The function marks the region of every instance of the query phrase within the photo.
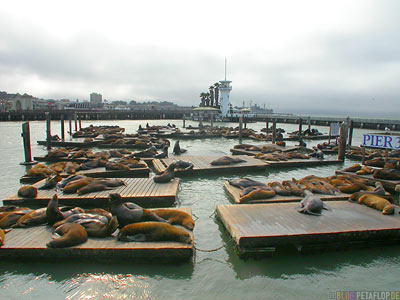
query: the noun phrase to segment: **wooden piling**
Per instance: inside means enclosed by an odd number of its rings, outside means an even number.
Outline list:
[[[183,128],[186,128],[185,123],[185,114],[183,114]]]
[[[338,159],[344,161],[345,157],[346,145],[348,130],[348,125],[346,122],[342,122],[340,126],[339,148],[338,153]]]
[[[276,119],[273,119],[272,132],[272,143],[275,144],[276,142]]]
[[[352,145],[352,143],[353,131],[354,123],[351,119],[349,122],[349,132],[348,145]]]
[[[242,135],[243,119],[243,115],[239,117],[239,142],[241,145],[242,141]]]
[[[302,132],[302,118],[299,118],[299,127],[298,132],[299,130],[299,136]]]
[[[78,131],[77,124],[77,114],[75,111],[74,115],[75,127],[75,132]]]
[[[268,133],[269,123],[269,121],[267,117],[266,124],[266,133]]]
[[[73,115],[69,114],[69,131],[70,137],[72,134],[72,116]]]
[[[309,115],[308,120],[308,130],[310,133],[311,129],[311,118]]]
[[[79,125],[79,131],[80,131],[82,127],[82,123],[81,120],[82,122],[81,118],[82,118],[80,114],[78,115]]]
[[[64,121],[64,114],[62,114],[61,117],[61,138],[64,142],[65,138],[65,134]]]
[[[24,165],[28,165],[35,164],[38,162],[32,161],[31,151],[30,138],[30,129],[29,122],[27,122],[22,124],[22,133],[21,135],[23,138],[24,151],[25,161],[19,164]]]
[[[47,149],[50,150],[51,148],[51,117],[48,111],[45,113],[46,117],[46,141]]]

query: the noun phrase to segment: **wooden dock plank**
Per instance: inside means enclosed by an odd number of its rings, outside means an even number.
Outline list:
[[[193,163],[194,167],[193,169],[183,171],[181,170],[176,170],[176,176],[195,175],[203,174],[218,173],[248,172],[251,171],[262,171],[269,167],[267,163],[249,156],[236,156],[246,161],[241,163],[231,165],[221,166],[214,166],[210,164],[213,160],[220,158],[222,155],[220,156],[185,156],[181,158],[167,158],[163,159],[155,160],[154,165],[157,173],[161,172],[173,162],[178,160],[182,160],[188,162]]]
[[[162,184],[167,188],[163,189],[154,188],[158,184],[153,181],[153,179],[145,178],[122,178],[128,186],[122,186],[109,190],[90,193],[82,195],[75,194],[63,194],[61,191],[57,192],[54,189],[50,190],[38,190],[38,194],[36,198],[32,199],[22,198],[15,193],[2,200],[5,205],[22,204],[40,206],[45,206],[55,193],[57,193],[59,197],[59,203],[63,205],[90,206],[102,206],[107,205],[107,201],[109,193],[120,193],[124,201],[131,201],[145,207],[166,206],[172,206],[175,202],[178,189],[179,179],[175,179],[168,183]],[[44,180],[33,185],[35,186],[39,186],[43,184]]]
[[[194,248],[193,244],[187,244],[175,242],[124,242],[118,241],[115,237],[99,238],[95,238],[89,237],[87,242],[77,246],[72,247],[55,249],[46,247],[46,245],[52,238],[52,227],[45,225],[28,228],[15,228],[6,234],[4,245],[0,249],[0,257],[13,259],[32,258],[42,259],[65,258],[90,258],[110,261],[118,261],[133,260],[143,262],[158,262],[185,261],[192,257]],[[191,214],[191,209],[186,207],[174,208],[176,209]],[[194,241],[193,231],[191,232],[192,237]]]
[[[360,204],[347,201],[331,201],[327,204],[331,210],[324,210],[322,216],[313,216],[300,213],[296,211],[297,203],[244,204],[240,205],[218,205],[216,211],[218,216],[242,252],[257,250],[257,248],[274,247],[293,245],[301,245],[308,246],[335,243],[342,243],[363,242],[367,243],[382,242],[400,242],[400,215],[384,215],[378,210]]]
[[[268,199],[264,199],[252,200],[246,202],[246,204],[259,203],[272,203],[293,202],[299,202],[304,198],[302,197],[292,195],[290,196],[275,195],[274,197]],[[240,201],[240,197],[241,189],[233,186],[227,181],[224,184],[224,188],[227,193],[232,200],[237,204],[245,204]],[[324,201],[348,200],[351,194],[347,194],[338,192],[333,195],[328,195],[316,194]]]

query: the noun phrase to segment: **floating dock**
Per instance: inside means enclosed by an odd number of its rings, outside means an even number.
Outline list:
[[[372,174],[366,175],[359,175],[355,173],[342,171],[341,170],[337,170],[335,171],[336,175],[346,175],[351,176],[353,177],[367,180],[368,184],[373,186],[377,182],[381,182],[384,187],[385,188],[391,190],[395,190],[396,186],[400,184],[400,181],[396,180],[388,180],[376,178],[373,178]]]
[[[248,145],[249,147],[253,146],[261,148],[264,146],[271,147],[275,148],[277,151],[286,152],[296,151],[301,149],[301,147],[299,146],[283,146],[285,147],[274,145],[276,144],[267,144],[263,145]],[[232,155],[243,155],[254,156],[257,154],[261,153],[261,151],[254,151],[243,149],[239,149],[233,148],[229,150],[231,151]],[[309,152],[313,151],[310,148]]]
[[[109,190],[79,195],[75,193],[71,194],[65,194],[60,191],[57,193],[59,197],[59,204],[63,205],[89,207],[106,207],[109,194],[112,193],[119,193],[121,196],[124,202],[133,202],[143,207],[165,207],[172,206],[175,204],[177,192],[178,191],[179,179],[175,179],[168,183],[160,184],[156,183],[150,178],[122,178],[126,184],[126,185]],[[46,206],[48,202],[56,192],[53,188],[50,190],[38,190],[38,194],[37,197],[32,199],[19,197],[16,193],[3,199],[3,205],[17,205],[21,204],[25,205]],[[44,182],[44,180],[33,185],[37,187],[41,186]]]
[[[400,215],[384,215],[378,210],[359,204],[346,201],[330,201],[327,205],[331,210],[324,210],[321,216],[315,216],[299,213],[296,209],[298,203],[247,204],[239,205],[218,205],[216,209],[217,215],[233,239],[241,257],[271,253],[280,248],[294,247],[301,251],[314,250],[328,250],[353,247],[353,246],[387,243],[400,243]]]
[[[99,145],[100,141],[85,142],[81,141],[50,141],[50,146],[53,147],[69,147],[84,148],[88,148],[95,147]],[[37,141],[38,144],[43,146],[47,146],[47,141]]]
[[[248,156],[236,156],[246,161],[230,165],[216,166],[209,164],[214,160],[219,158],[222,156],[183,156],[181,157],[170,158],[160,159],[153,159],[153,165],[157,173],[163,172],[172,162],[180,160],[191,163],[194,165],[193,169],[187,170],[176,170],[175,172],[176,176],[195,175],[204,174],[227,173],[242,172],[257,171],[261,171],[265,170],[269,166],[265,162]]]
[[[193,244],[187,244],[175,242],[126,242],[118,241],[116,237],[98,238],[89,237],[88,241],[80,245],[66,248],[47,248],[45,244],[52,240],[52,227],[43,225],[29,228],[14,228],[6,234],[4,244],[0,249],[0,256],[3,260],[8,259],[33,259],[37,260],[67,259],[87,259],[105,262],[123,262],[130,261],[141,263],[151,263],[158,262],[162,263],[173,262],[182,262],[187,261],[193,256],[194,248]],[[190,214],[191,214],[191,208],[174,208]],[[193,233],[191,232],[193,241]]]
[[[77,158],[59,157],[52,157],[40,156],[37,156],[33,157],[34,162],[35,161],[42,162],[69,162],[82,163],[89,159],[88,158],[82,157]]]
[[[293,202],[297,202],[302,201],[303,197],[293,195],[289,196],[275,195],[274,197],[266,199],[261,199],[246,201],[245,204],[262,203],[278,203]],[[227,180],[224,184],[224,188],[226,192],[233,201],[237,204],[244,204],[240,200],[240,194],[242,190],[241,189],[231,185]],[[314,194],[319,196],[321,200],[326,201],[347,200],[351,194],[347,194],[338,192],[333,195]]]
[[[263,160],[271,167],[277,168],[288,167],[310,167],[326,165],[337,164],[343,163],[343,161],[342,160],[334,159],[333,160],[329,159],[324,159],[311,158],[307,159],[291,159],[287,161],[275,161]]]

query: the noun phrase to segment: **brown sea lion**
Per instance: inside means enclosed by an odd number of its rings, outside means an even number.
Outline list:
[[[175,169],[178,170],[185,171],[191,169],[195,168],[194,167],[193,163],[188,162],[180,160],[178,160],[177,162],[176,160],[176,165]]]
[[[387,170],[381,169],[383,170],[378,169],[373,172],[373,178],[376,178],[390,180],[400,180],[400,172],[396,170],[388,169]]]
[[[114,216],[106,223],[104,223],[96,219],[80,219],[74,222],[81,225],[86,229],[88,235],[94,237],[105,237],[109,236],[116,231],[118,227],[118,223],[117,218],[118,217]]]
[[[18,210],[5,213],[1,219],[0,220],[0,228],[4,229],[12,226],[22,217],[26,214],[32,211],[32,209],[26,209],[22,210]]]
[[[167,183],[171,181],[171,180],[175,178],[175,171],[176,163],[174,162],[172,163],[171,163],[165,171],[160,174],[153,177],[153,181],[156,183]]]
[[[118,222],[120,227],[133,223],[147,221],[168,222],[149,210],[143,208],[133,203],[122,203],[122,199],[120,195],[116,193],[109,194],[109,208],[112,215],[117,216]]]
[[[87,232],[84,227],[79,224],[73,223],[67,223],[60,226],[55,229],[54,233],[62,237],[55,238],[51,241],[47,243],[47,247],[56,248],[60,248],[73,246],[81,244],[87,241],[88,237]]]
[[[128,166],[121,163],[109,162],[108,162],[105,167],[107,171],[108,170],[128,170],[129,172],[130,168]]]
[[[253,200],[266,199],[273,198],[276,194],[274,190],[268,187],[256,186],[251,186],[249,187],[244,189],[240,194],[239,202],[242,203]]]
[[[57,174],[56,175],[52,175],[52,176],[46,179],[44,184],[37,189],[41,190],[50,189],[55,187],[57,183],[61,181],[62,179],[61,175]]]
[[[118,240],[122,241],[133,242],[141,242],[164,241],[173,241],[185,243],[190,244],[193,242],[190,233],[185,229],[171,225],[167,223],[153,222],[142,222],[140,223],[130,224],[123,227],[120,231],[118,235]]]
[[[351,166],[344,169],[342,170],[345,172],[351,172],[353,173],[360,170],[363,167],[359,164],[355,164]]]
[[[228,183],[233,186],[239,188],[243,189],[252,186],[256,186],[267,187],[267,185],[266,184],[246,177],[244,178],[240,178],[232,179],[228,180]]]
[[[290,190],[287,190],[281,183],[276,181],[277,182],[272,182],[268,183],[268,187],[269,187],[274,190],[277,195],[289,196],[291,194]]]
[[[52,198],[48,203],[46,211],[46,219],[49,225],[50,224],[51,225],[63,219],[64,217],[58,207],[58,195],[56,194],[55,193],[52,197]]]
[[[4,243],[5,238],[5,234],[4,230],[0,228],[0,245],[1,247]]]
[[[92,178],[86,177],[84,178],[83,178],[69,182],[66,186],[62,189],[63,193],[76,193],[77,190],[89,184],[95,180]]]
[[[239,163],[244,162],[246,161],[237,157],[225,156],[224,156],[212,161],[212,162],[209,164],[218,166],[221,165],[230,165]]]
[[[382,211],[382,214],[393,214],[394,210],[394,206],[387,200],[381,196],[377,195],[370,194],[366,194],[362,196],[361,196],[358,201],[359,203],[363,203],[368,206],[376,209]]]
[[[356,192],[351,195],[350,194],[349,201],[351,201],[358,202],[361,197],[368,194],[376,195],[381,197],[387,200],[392,203],[394,202],[394,200],[393,196],[387,194],[383,195],[381,192],[381,191],[376,192],[372,191],[358,191],[360,192]]]
[[[168,221],[168,223],[169,223],[173,225],[180,225],[192,231],[194,228],[195,224],[193,220],[192,216],[185,212],[179,210],[173,209],[155,209],[151,211],[160,217]]]
[[[107,187],[104,183],[98,181],[94,181],[89,184],[84,186],[84,187],[78,189],[77,191],[78,195],[81,195],[89,193],[101,191],[113,189],[111,187]]]
[[[22,186],[18,191],[17,195],[23,198],[36,198],[38,192],[36,187],[32,186]]]
[[[311,192],[307,190],[304,191],[305,196],[300,203],[297,209],[297,211],[303,213],[313,215],[317,215],[317,216],[321,215],[322,210],[324,209],[328,210],[329,209],[318,196],[315,195]]]
[[[112,214],[110,212],[100,208],[94,208],[92,209],[88,209],[84,211],[84,213],[100,215],[106,217],[109,221],[112,217]]]
[[[13,225],[10,227],[17,228],[23,228],[31,226],[39,225],[47,223],[46,222],[46,209],[48,208],[39,208],[24,215]]]
[[[304,190],[300,188],[297,184],[292,181],[288,180],[289,181],[282,181],[282,185],[284,186],[286,190],[290,191],[291,196],[292,195],[299,196],[304,196]]]
[[[109,219],[105,216],[97,214],[83,213],[77,213],[79,214],[75,214],[71,215],[68,217],[53,224],[54,229],[55,228],[62,225],[66,223],[70,223],[75,222],[79,220],[85,220],[94,219],[106,224],[109,222]]]

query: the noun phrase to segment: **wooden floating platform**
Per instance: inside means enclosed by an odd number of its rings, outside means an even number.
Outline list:
[[[78,171],[77,174],[84,175],[91,177],[100,178],[98,177],[104,178],[102,177],[119,178],[139,178],[141,177],[148,178],[150,173],[150,169],[148,167],[144,168],[133,168],[129,170],[108,170],[104,167],[98,167],[100,168],[96,168],[87,170]],[[68,176],[71,174],[66,174],[66,176],[65,177],[62,173],[63,178]]]
[[[162,207],[172,206],[175,204],[177,192],[178,191],[179,179],[175,179],[168,183],[160,184],[155,183],[153,179],[145,178],[123,178],[126,185],[109,190],[90,193],[82,195],[75,194],[65,194],[58,191],[59,201],[61,205],[96,207],[105,207],[107,204],[107,200],[110,193],[119,193],[123,199],[124,202],[133,202],[143,207]],[[56,193],[54,189],[49,190],[38,190],[38,194],[36,198],[32,199],[24,198],[19,197],[16,193],[7,197],[3,201],[3,205],[16,205],[21,204],[26,205],[45,206],[55,193]],[[40,186],[45,182],[43,180],[33,185],[37,187]]]
[[[62,259],[87,259],[105,262],[122,262],[131,261],[140,263],[169,262],[179,262],[188,261],[193,255],[194,245],[175,242],[126,242],[118,241],[116,237],[98,238],[89,237],[88,241],[80,245],[66,248],[47,248],[45,244],[52,240],[52,231],[50,226],[39,226],[29,228],[15,228],[6,234],[4,244],[0,249],[0,257],[3,259],[38,259],[47,260],[64,258]],[[191,208],[174,208],[190,214],[191,214]],[[193,232],[191,234],[193,239]]]
[[[152,147],[149,145],[145,145],[141,144],[135,145],[137,144],[102,144],[102,143],[98,145],[98,148],[107,149],[119,149],[123,148],[128,149],[146,149]]]
[[[287,161],[271,161],[265,160],[266,164],[267,162],[270,167],[278,168],[287,167],[311,167],[316,166],[327,165],[343,163],[343,161],[338,159],[334,160],[324,159],[310,158],[308,159],[291,159]]]
[[[297,202],[302,201],[303,197],[293,195],[289,196],[275,195],[274,197],[266,199],[261,199],[246,201],[245,204],[264,203],[278,203],[293,202]],[[227,193],[232,200],[237,204],[244,204],[240,202],[240,197],[241,189],[233,186],[227,181],[224,184],[224,188]],[[325,201],[347,200],[351,194],[347,194],[338,192],[337,194],[331,195],[315,194]]]
[[[50,144],[51,147],[69,147],[86,148],[95,147],[101,142],[99,141],[86,142],[72,141],[51,141]],[[45,141],[38,141],[36,142],[40,145],[47,146],[47,142]]]
[[[193,175],[203,174],[228,173],[238,172],[261,171],[266,169],[269,165],[262,161],[248,156],[240,156],[241,159],[246,160],[243,162],[231,165],[219,166],[214,166],[210,164],[213,160],[220,158],[222,156],[185,156],[181,157],[160,159],[153,159],[153,165],[157,173],[163,172],[172,162],[179,160],[192,163],[194,165],[193,169],[183,171],[177,170],[175,171],[176,176]]]
[[[377,181],[381,182],[385,189],[394,190],[396,186],[400,184],[400,181],[394,180],[388,180],[376,178],[373,178],[371,174],[367,175],[359,175],[351,172],[347,172],[339,170],[337,170],[335,171],[336,175],[346,175],[351,176],[357,178],[366,179],[368,183],[368,184],[373,186]]]
[[[271,146],[283,152],[288,152],[300,150],[302,148],[299,146],[285,146],[283,147],[272,144],[266,144],[264,145],[257,145],[257,147],[261,148],[264,146],[271,147]],[[257,154],[261,153],[261,151],[253,151],[242,149],[237,149],[233,148],[229,150],[232,154],[233,155],[243,155],[254,156]]]
[[[89,159],[88,158],[82,157],[77,158],[59,157],[49,157],[41,156],[37,156],[32,158],[36,161],[43,162],[73,162],[80,163],[84,162]]]
[[[378,210],[359,204],[346,201],[332,201],[328,203],[330,210],[324,210],[321,216],[308,215],[297,212],[296,208],[298,203],[245,204],[241,205],[217,205],[216,214],[232,237],[241,256],[262,254],[274,251],[278,248],[295,246],[298,250],[315,249],[324,250],[349,247],[361,244],[400,243],[400,215],[384,215]]]

